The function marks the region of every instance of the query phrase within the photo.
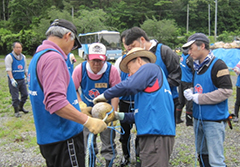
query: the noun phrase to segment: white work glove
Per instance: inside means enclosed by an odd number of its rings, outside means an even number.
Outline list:
[[[186,89],[185,91],[184,89],[184,94],[185,98],[189,101],[193,99],[193,91],[190,89]]]
[[[115,111],[115,119],[118,120],[123,120],[124,119],[125,113],[123,112],[119,112]]]
[[[11,81],[11,83],[13,87],[17,87],[18,84],[14,78],[10,79]]]
[[[197,104],[199,104],[198,99],[199,94],[197,93],[195,94],[193,94],[192,98],[193,96],[192,100]]]
[[[109,101],[105,98],[103,93],[101,94],[95,98],[93,100],[94,105],[95,104],[99,102],[105,102]]]
[[[199,94],[198,93],[194,94],[193,93],[191,89],[187,89],[184,91],[184,95],[185,97],[188,101],[192,100],[197,104],[199,104],[198,99]]]

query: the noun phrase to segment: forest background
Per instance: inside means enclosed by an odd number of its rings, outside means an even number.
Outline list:
[[[37,47],[45,37],[45,33],[51,22],[56,18],[69,20],[75,24],[79,33],[84,33],[105,30],[113,30],[121,32],[134,26],[138,26],[145,30],[148,35],[151,39],[156,39],[174,49],[181,46],[186,41],[189,36],[196,32],[202,32],[209,36],[211,43],[218,41],[230,42],[239,37],[240,33],[239,27],[240,25],[240,0],[149,0],[1,0],[0,7],[0,54],[5,55],[11,51],[12,43],[17,40],[24,44],[23,53],[27,55],[33,55]],[[214,36],[215,28],[215,13],[216,1],[217,3],[217,36],[216,41]],[[186,25],[187,21],[187,6],[189,6],[189,23],[188,30]],[[209,25],[210,27],[210,35],[209,32]]]

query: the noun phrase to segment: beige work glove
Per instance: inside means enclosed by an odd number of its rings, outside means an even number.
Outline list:
[[[81,112],[89,116],[90,117],[92,117],[91,113],[92,107],[83,107],[85,108],[81,108]]]
[[[107,128],[107,125],[104,121],[97,118],[88,117],[88,120],[82,125],[85,126],[87,128],[88,128],[89,131],[95,134],[101,133],[103,131]]]
[[[82,101],[80,101],[79,104],[79,106],[81,109],[87,107],[86,103],[85,103]]]
[[[93,99],[93,103],[95,104],[99,102],[105,102],[109,101],[105,98],[103,93],[97,96],[97,97]]]

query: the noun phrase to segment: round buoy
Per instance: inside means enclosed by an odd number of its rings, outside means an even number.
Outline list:
[[[114,116],[114,112],[113,110],[112,112],[113,108],[109,103],[104,102],[100,102],[96,104],[95,104],[92,109],[92,116],[95,118],[103,119],[105,118],[107,113],[110,113],[105,121],[106,122],[110,122],[110,120],[113,120]]]

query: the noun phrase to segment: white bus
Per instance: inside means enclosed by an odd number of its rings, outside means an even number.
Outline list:
[[[86,55],[88,55],[88,49],[90,44],[98,42],[104,44],[106,47],[107,51],[106,56],[107,56],[107,60],[112,61],[114,61],[122,55],[122,51],[120,37],[120,33],[116,31],[112,31],[102,30],[102,31],[87,33],[83,34],[79,34],[80,41],[82,45],[82,47],[78,49],[78,53],[81,58],[86,59]]]

